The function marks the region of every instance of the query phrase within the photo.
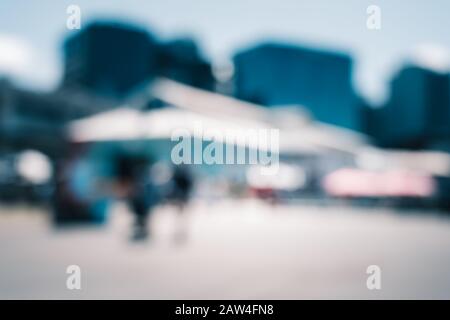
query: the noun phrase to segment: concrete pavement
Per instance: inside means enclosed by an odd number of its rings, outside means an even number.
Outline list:
[[[390,298],[450,298],[450,219],[428,213],[404,214],[389,210],[340,207],[321,207],[309,205],[271,206],[256,201],[224,201],[217,203],[196,202],[190,205],[185,217],[179,217],[175,209],[170,207],[159,208],[152,216],[151,225],[152,239],[144,243],[133,243],[128,241],[131,217],[125,205],[117,204],[112,211],[107,225],[100,227],[83,227],[55,229],[50,225],[45,211],[25,208],[0,208],[0,298],[76,299],[80,298],[169,299],[253,299],[356,298],[369,299]],[[382,290],[369,291],[366,286],[366,267],[374,264],[380,266],[382,271]],[[82,273],[82,290],[67,290],[66,285],[66,267],[73,264],[80,265]],[[186,231],[187,239],[182,243],[174,241],[174,235],[179,228]]]

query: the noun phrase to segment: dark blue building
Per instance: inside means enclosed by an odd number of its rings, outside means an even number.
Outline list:
[[[137,28],[115,23],[101,23],[97,22],[88,26],[78,33],[66,40],[64,45],[65,61],[65,70],[63,82],[63,86],[68,87],[74,86],[83,88],[105,96],[121,97],[138,84],[156,74],[158,54],[158,47],[152,36],[145,31]]]
[[[215,80],[212,73],[212,69],[210,64],[202,55],[197,45],[192,39],[185,38],[183,39],[178,39],[167,42],[160,45],[160,50],[158,75],[189,85],[206,90],[214,90]]]
[[[63,82],[63,87],[75,87],[92,91],[96,94],[112,98],[122,98],[135,89],[139,89],[141,84],[151,82],[155,77],[162,76],[190,85],[209,90],[214,89],[214,80],[210,63],[203,58],[195,42],[189,39],[182,39],[163,43],[144,30],[128,25],[109,22],[95,22],[65,41],[64,47],[65,61],[65,70]]]
[[[359,108],[361,104],[354,92],[351,81],[352,71],[352,59],[347,55],[333,52],[317,50],[294,46],[272,43],[266,43],[239,53],[234,56],[235,72],[235,96],[241,99],[269,106],[298,104],[303,106],[309,110],[316,120],[356,130],[360,130],[360,112]]]
[[[372,110],[369,122],[369,134],[375,137],[378,144],[384,147],[419,149],[429,149],[450,150],[450,78],[448,73],[440,73],[412,65],[408,65],[401,69],[391,82],[391,93],[390,98],[383,108]]]

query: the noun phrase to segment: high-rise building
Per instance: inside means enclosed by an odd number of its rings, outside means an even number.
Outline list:
[[[419,149],[424,148],[450,149],[450,78],[448,73],[440,73],[412,65],[408,65],[401,69],[391,82],[391,96],[383,108],[372,111],[372,127],[370,132],[381,146],[387,147]]]
[[[265,43],[251,49],[242,51],[234,56],[235,73],[234,78],[235,96],[241,99],[269,106],[284,105],[300,105],[306,108],[312,114],[314,118],[320,121],[356,130],[360,130],[360,116],[359,109],[360,103],[354,92],[351,81],[352,71],[352,59],[345,54],[274,43]]]
[[[89,90],[101,95],[116,98],[120,98],[125,95],[136,86],[156,75],[159,51],[156,42],[150,34],[145,31],[135,27],[116,23],[96,22],[84,28],[79,32],[66,40],[64,45],[65,61],[65,70],[63,82],[63,86],[68,87],[74,86]]]
[[[210,63],[202,56],[198,47],[192,39],[178,39],[161,44],[160,49],[158,75],[189,85],[206,90],[213,90],[215,83]]]
[[[166,42],[159,41],[146,31],[129,25],[109,22],[97,22],[91,24],[78,33],[66,40],[64,47],[65,59],[65,70],[63,82],[63,87],[75,87],[91,91],[96,94],[106,97],[119,99],[125,97],[135,89],[140,90],[141,85],[151,82],[155,77],[162,76],[190,85],[211,91],[214,87],[214,80],[211,69],[210,63],[203,58],[195,42],[189,39],[182,39]]]

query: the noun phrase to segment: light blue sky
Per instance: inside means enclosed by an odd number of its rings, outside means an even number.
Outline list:
[[[58,83],[61,72],[61,41],[66,33],[66,7],[70,4],[80,5],[82,12],[82,24],[99,17],[110,17],[133,21],[151,29],[163,37],[192,34],[199,40],[207,56],[218,61],[228,58],[234,50],[267,38],[347,51],[355,57],[355,86],[365,96],[375,99],[383,97],[386,82],[402,61],[407,58],[413,48],[420,43],[434,43],[450,48],[450,1],[446,0],[370,0],[228,0],[224,1],[206,0],[77,0],[67,1],[45,0],[34,1],[26,0],[0,0],[0,35],[11,35],[28,42],[34,52],[33,67],[27,74],[16,78],[21,85],[42,88],[50,88]],[[373,3],[382,8],[382,30],[370,32],[366,27],[366,8]]]

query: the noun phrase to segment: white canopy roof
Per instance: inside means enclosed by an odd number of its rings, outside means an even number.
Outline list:
[[[245,102],[229,97],[194,88],[170,80],[162,79],[149,87],[151,95],[167,103],[170,107],[142,112],[127,105],[123,107],[71,123],[69,127],[69,134],[72,140],[80,142],[114,140],[171,138],[175,131],[180,129],[189,131],[198,138],[203,138],[197,135],[200,130],[204,132],[220,132],[237,137],[247,130],[274,129],[279,130],[279,152],[298,153],[313,153],[325,150],[333,150],[354,153],[366,144],[365,136],[352,131],[312,121],[300,112],[293,112],[291,108],[268,108]],[[267,141],[260,140],[258,144],[250,147],[264,148],[268,145]]]

